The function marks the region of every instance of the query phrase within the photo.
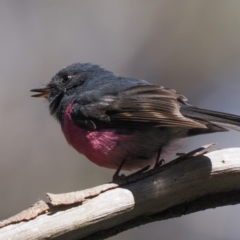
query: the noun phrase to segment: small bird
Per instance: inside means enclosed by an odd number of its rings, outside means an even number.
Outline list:
[[[100,166],[117,170],[115,177],[119,174],[120,169],[131,170],[140,169],[148,165],[152,165],[159,160],[159,156],[168,153],[169,150],[174,149],[174,145],[177,139],[203,134],[226,131],[232,129],[240,131],[240,116],[219,112],[197,108],[187,103],[187,98],[174,90],[151,84],[144,80],[122,77],[99,66],[88,63],[76,63],[60,70],[43,88],[33,89],[30,91],[37,93],[31,97],[39,97],[48,99],[50,112],[60,123],[64,135],[68,143],[74,147],[79,153],[83,154],[91,161]]]

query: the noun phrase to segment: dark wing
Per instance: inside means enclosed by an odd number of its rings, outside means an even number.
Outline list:
[[[111,94],[107,94],[94,101],[86,101],[83,96],[75,100],[72,108],[71,117],[75,124],[79,126],[85,126],[93,129],[101,127],[128,127],[132,126],[136,127],[148,124],[158,127],[182,127],[191,129],[192,128],[206,128],[206,126],[199,122],[183,116],[180,112],[180,105],[183,104],[187,105],[187,100],[184,96],[177,93],[172,89],[166,89],[160,86],[150,85],[139,85],[141,86],[136,86],[112,95]]]

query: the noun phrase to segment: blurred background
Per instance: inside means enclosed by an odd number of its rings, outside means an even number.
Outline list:
[[[0,124],[0,197],[0,220],[9,217],[28,207],[40,199],[45,199],[45,192],[62,193],[88,188],[110,181],[114,170],[103,169],[93,164],[80,155],[66,143],[58,123],[49,115],[47,101],[30,98],[29,90],[38,87],[49,81],[54,74],[63,67],[75,62],[92,62],[122,75],[145,79],[153,83],[176,89],[188,97],[190,103],[200,107],[240,114],[240,5],[240,1],[208,0],[114,0],[91,0],[73,1],[55,0],[51,1],[3,0],[0,4]],[[111,238],[112,240],[129,239],[176,239],[180,240],[223,239],[233,240],[239,238],[240,205],[236,205],[209,210],[165,221],[153,223],[130,230]],[[187,151],[211,142],[217,142],[217,147],[240,147],[240,132],[229,132],[195,137],[185,141],[185,146],[180,152]]]

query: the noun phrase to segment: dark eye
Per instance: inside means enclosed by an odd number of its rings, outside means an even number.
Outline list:
[[[68,75],[63,75],[61,79],[62,84],[63,83],[66,83],[71,80],[72,76]]]

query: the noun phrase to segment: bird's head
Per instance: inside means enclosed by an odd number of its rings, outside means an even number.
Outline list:
[[[29,90],[35,93],[31,97],[45,98],[49,101],[49,108],[52,115],[56,116],[57,112],[61,111],[61,107],[65,107],[66,104],[73,100],[77,93],[84,92],[87,88],[88,90],[92,87],[94,87],[94,83],[97,78],[100,74],[103,75],[109,72],[98,66],[87,63],[84,64],[80,63],[75,63],[71,65],[60,70],[56,75],[52,77],[51,81],[44,86],[45,87]]]

